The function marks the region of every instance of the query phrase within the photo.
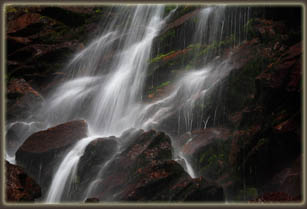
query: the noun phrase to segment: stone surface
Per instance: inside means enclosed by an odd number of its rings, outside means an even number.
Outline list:
[[[115,156],[114,160],[107,166],[99,180],[96,180],[95,191],[92,191],[91,196],[97,197],[101,200],[150,201],[169,201],[173,200],[184,201],[194,200],[203,201],[215,200],[224,201],[224,194],[222,188],[215,184],[211,184],[202,180],[198,180],[192,179],[176,161],[171,160],[172,156],[172,151],[170,138],[163,133],[154,131],[142,132],[142,131],[132,135],[126,134],[122,135],[119,140],[122,144],[123,152]]]
[[[78,120],[76,121],[72,121],[50,128],[46,130],[40,131],[31,135],[23,144],[19,149],[16,155],[17,159],[20,153],[25,153],[45,153],[49,151],[56,150],[61,148],[66,147],[75,143],[79,140],[87,136],[87,125],[86,121],[82,120]]]
[[[84,182],[88,182],[92,177],[96,176],[100,169],[102,165],[114,155],[118,148],[118,145],[115,137],[110,137],[108,138],[100,138],[96,139],[89,144],[87,146],[84,152],[84,153],[80,159],[78,165],[77,175],[79,176],[81,182],[84,184]]]
[[[41,131],[35,133],[28,137],[22,145],[16,152],[16,162],[24,167],[27,172],[38,181],[42,188],[43,192],[47,189],[50,183],[51,179],[59,160],[63,159],[64,155],[69,147],[73,146],[77,141],[87,136],[87,125],[86,121],[82,120],[75,120],[77,121],[72,121]]]
[[[6,201],[11,202],[32,202],[37,198],[41,197],[41,189],[39,185],[30,177],[29,177],[21,167],[14,165],[10,164],[9,162],[5,161],[5,167],[6,181],[5,185],[6,191]]]
[[[43,99],[39,92],[38,92],[34,89],[23,79],[13,79],[8,83],[7,90],[7,102],[6,100],[7,105],[6,116],[8,121],[14,120],[14,119],[18,118],[20,119],[27,116],[28,113],[34,108],[36,108],[41,105]]]

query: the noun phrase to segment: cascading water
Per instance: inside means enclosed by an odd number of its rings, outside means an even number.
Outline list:
[[[124,37],[120,37],[119,40],[122,44],[122,50],[116,55],[117,59],[111,64],[113,71],[105,76],[103,85],[98,84],[97,88],[98,92],[90,108],[91,112],[89,113],[88,120],[92,133],[97,133],[102,136],[115,135],[120,135],[122,131],[135,126],[136,115],[140,104],[142,89],[147,67],[147,61],[149,58],[152,41],[165,21],[161,18],[164,7],[160,6],[156,7],[140,6],[128,12],[132,17],[132,21],[125,21],[131,25],[119,33],[128,34]],[[55,175],[48,193],[46,201],[51,202],[60,201],[64,186],[69,179],[69,175],[75,170],[81,151],[77,152],[74,149],[84,150],[88,143],[96,138],[91,137],[83,140],[79,143],[67,154]],[[86,77],[82,77],[65,83],[59,90],[52,99],[52,111],[57,110],[62,104],[73,105],[83,97],[88,95],[91,90],[90,84],[92,87],[94,81],[100,78]],[[106,40],[109,38],[114,39],[110,36],[111,32],[99,39],[99,43],[104,42],[101,47],[113,41]],[[75,57],[73,61],[83,58],[82,53],[86,54],[94,49],[87,48]],[[92,71],[92,59],[89,64],[90,71]],[[96,47],[94,43],[88,47]],[[61,107],[64,112],[66,107]],[[114,32],[115,35],[120,32]]]
[[[231,71],[230,59],[209,62],[212,57],[219,55],[219,48],[203,57],[202,66],[197,67],[182,74],[174,84],[173,90],[165,97],[157,101],[148,104],[142,101],[143,90],[153,41],[177,7],[162,19],[164,9],[163,5],[155,6],[143,5],[135,7],[118,7],[119,15],[107,24],[102,34],[74,57],[68,64],[66,69],[71,78],[58,87],[45,102],[42,109],[37,112],[36,118],[43,123],[45,128],[67,121],[79,118],[85,118],[89,125],[89,137],[83,139],[74,146],[65,156],[56,171],[46,197],[48,203],[61,201],[65,187],[69,190],[70,184],[78,166],[78,162],[88,144],[96,138],[113,135],[118,136],[124,131],[131,128],[143,129],[147,130],[151,128],[160,129],[161,125],[172,115],[177,115],[178,123],[178,132],[191,132],[194,122],[200,126],[206,121],[204,127],[205,129],[209,118],[202,118],[198,121],[192,117],[196,102],[202,101],[207,93],[211,89]],[[233,31],[241,34],[242,25],[248,18],[248,10],[244,10],[242,14],[244,20],[240,20],[242,24],[236,25],[236,21],[228,17],[242,17],[231,12],[226,16],[226,6],[212,6],[203,8],[199,13],[194,36],[191,42],[203,45],[207,45],[221,40],[232,33],[232,25],[236,26]],[[189,159],[180,152],[174,142],[176,157],[184,159],[186,170],[193,178],[197,176]],[[94,179],[85,192],[90,195]]]
[[[97,136],[92,136],[83,139],[77,143],[65,157],[59,167],[54,177],[48,193],[47,196],[46,201],[47,203],[59,201],[60,200],[64,190],[64,187],[70,187],[70,182],[68,181],[69,177],[74,176],[76,171],[77,164],[84,151],[86,147],[92,140],[97,138]]]

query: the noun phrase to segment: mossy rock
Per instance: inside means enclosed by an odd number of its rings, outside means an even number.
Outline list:
[[[231,141],[229,140],[223,141],[225,140],[216,139],[215,141],[210,144],[206,146],[200,151],[199,152],[196,163],[197,163],[197,167],[199,168],[199,173],[200,175],[210,179],[215,180],[223,174],[227,170],[229,166],[228,157],[230,150]]]

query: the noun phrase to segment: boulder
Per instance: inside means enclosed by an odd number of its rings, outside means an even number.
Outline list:
[[[232,133],[231,129],[223,128],[207,128],[204,130],[199,130],[193,131],[191,137],[184,145],[181,149],[182,154],[186,156],[186,157],[192,165],[195,173],[199,176],[203,176],[207,180],[216,181],[224,175],[228,171],[229,167],[229,161],[228,156],[230,148]]]
[[[182,152],[186,155],[193,157],[195,157],[199,155],[200,150],[204,148],[206,146],[211,143],[215,140],[220,140],[218,139],[224,140],[222,141],[229,139],[227,138],[231,136],[231,132],[229,129],[223,128],[208,128],[204,129],[193,130],[188,140],[185,141],[183,146],[182,148]]]
[[[16,160],[17,164],[22,165],[30,175],[34,177],[44,189],[48,186],[54,171],[54,166],[58,164],[58,160],[61,160],[66,150],[73,145],[78,141],[87,136],[87,125],[86,121],[82,120],[75,120],[77,121],[72,121],[41,131],[35,133],[28,137],[22,145],[16,152]]]
[[[42,124],[34,121],[29,122],[23,121],[16,121],[18,122],[13,122],[7,125],[6,138],[6,151],[9,155],[14,156],[16,151],[29,136],[34,132],[36,132],[42,129]]]
[[[24,171],[20,166],[13,165],[6,161],[5,164],[5,168],[6,168],[5,172],[6,176],[5,186],[6,190],[6,201],[11,202],[34,202],[35,199],[41,197],[41,189],[39,185],[26,173]]]
[[[195,179],[191,179],[189,176],[178,163],[172,160],[168,160],[159,163],[155,165],[150,165],[147,167],[142,168],[138,170],[138,174],[137,182],[133,183],[131,182],[119,196],[121,200],[132,201],[204,201],[224,201],[224,196],[223,189],[215,184],[208,183],[202,178]]]
[[[204,181],[192,179],[176,161],[172,160],[172,152],[171,141],[169,137],[163,133],[151,130],[147,132],[140,131],[133,134],[125,133],[118,140],[121,145],[120,150],[108,166],[105,167],[101,175],[95,180],[95,188],[90,192],[90,196],[94,196],[102,200],[144,201],[166,201],[179,200],[183,201],[194,200],[204,201],[215,200],[224,200],[222,188],[214,184],[210,184]]]
[[[100,138],[96,139],[89,144],[87,146],[82,156],[79,161],[78,166],[77,174],[80,180],[83,184],[92,178],[96,176],[99,171],[99,170],[104,163],[111,158],[118,148],[118,145],[115,137],[111,137],[107,138]]]

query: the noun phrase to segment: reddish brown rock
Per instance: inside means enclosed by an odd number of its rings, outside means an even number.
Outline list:
[[[35,178],[42,187],[44,191],[49,185],[53,172],[54,167],[57,165],[58,161],[62,159],[63,155],[67,149],[75,144],[79,140],[87,136],[87,125],[86,121],[82,120],[75,120],[77,121],[72,121],[41,131],[35,133],[28,137],[22,145],[16,152],[16,162],[20,165],[22,165],[29,174]]]
[[[13,33],[23,29],[32,24],[34,24],[40,21],[40,19],[41,15],[37,13],[28,13],[24,14],[13,21],[10,21],[8,24],[7,33]]]
[[[145,167],[138,171],[138,181],[134,184],[129,184],[125,189],[120,195],[120,199],[124,200],[133,201],[224,201],[224,196],[223,189],[215,184],[210,183],[206,182],[203,178],[191,179],[179,164],[175,161],[169,160],[154,165],[150,165],[147,167]]]
[[[288,165],[283,169],[276,174],[265,186],[269,191],[274,192],[278,191],[279,192],[283,192],[288,194],[294,197],[301,196],[302,194],[302,156],[299,156],[299,157]]]
[[[285,34],[286,30],[286,26],[281,22],[277,22],[270,20],[269,20],[257,18],[253,21],[253,27],[260,37],[262,39],[272,39],[276,37],[276,34]]]
[[[249,201],[253,203],[257,202],[261,203],[266,202],[285,202],[296,202],[301,201],[301,198],[298,196],[294,197],[286,193],[282,192],[269,192],[271,193],[266,193],[262,195],[255,200],[251,201]]]
[[[300,57],[302,53],[302,46],[301,42],[300,42],[290,47],[282,56],[278,59],[276,63],[271,63],[257,78],[256,82],[260,85],[271,88],[282,88],[285,86],[287,91],[300,91],[301,87],[301,80],[302,70],[301,59]]]
[[[195,10],[186,14],[175,20],[171,23],[168,25],[167,26],[161,33],[162,34],[167,31],[171,29],[179,26],[184,23],[191,18],[197,15],[200,11],[200,9],[195,9]]]
[[[118,149],[118,145],[115,137],[109,137],[107,138],[99,138],[94,140],[89,144],[87,146],[82,156],[79,161],[77,173],[81,182],[87,182],[86,185],[88,185],[88,180],[89,180],[94,176],[96,176],[100,169],[103,164],[113,156],[117,150]]]
[[[223,128],[208,128],[201,130],[201,129],[193,131],[191,136],[189,137],[193,139],[190,142],[186,141],[182,149],[183,153],[187,154],[186,155],[193,156],[198,154],[197,152],[205,146],[209,144],[214,140],[219,139],[226,140],[230,136],[231,132],[229,129]]]
[[[5,164],[6,172],[5,170],[6,176],[6,186],[5,184],[6,192],[6,201],[11,202],[26,202],[33,201],[37,198],[41,197],[41,189],[39,185],[30,177],[27,175],[21,167],[14,165],[13,165],[6,161]]]
[[[12,120],[15,118],[19,118],[19,119],[26,116],[33,108],[35,108],[40,105],[43,100],[43,99],[39,92],[38,92],[34,89],[23,79],[13,79],[8,83],[7,92],[7,120]]]
[[[172,155],[170,138],[162,132],[149,131],[147,132],[140,132],[130,135],[124,135],[118,140],[128,145],[119,156],[118,154],[109,166],[105,167],[103,174],[96,182],[94,191],[92,191],[91,196],[97,197],[101,200],[109,200],[111,199],[128,201],[169,201],[174,200],[191,201],[196,200],[200,201],[217,200],[221,201],[224,199],[222,188],[214,184],[209,184],[208,182],[192,179],[177,162],[172,160]]]
[[[79,120],[77,121],[73,121],[62,124],[33,134],[25,141],[16,154],[24,152],[33,153],[43,153],[61,148],[66,147],[70,145],[87,136],[87,123],[83,120]]]
[[[12,79],[8,84],[7,90],[7,94],[17,94],[24,95],[29,93],[34,95],[36,96],[40,96],[38,92],[33,89],[24,79]]]

